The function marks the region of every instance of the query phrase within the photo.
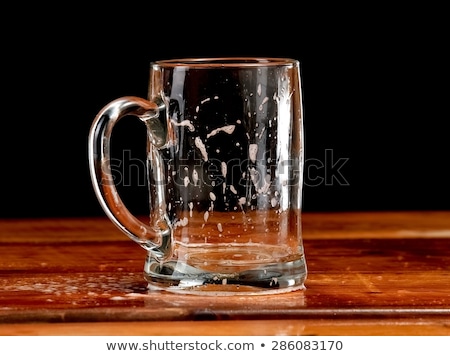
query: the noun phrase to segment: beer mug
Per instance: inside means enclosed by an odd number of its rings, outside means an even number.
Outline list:
[[[304,150],[300,65],[297,60],[286,58],[192,58],[151,62],[148,99],[126,96],[110,101],[95,117],[89,133],[89,164],[94,190],[105,213],[122,232],[146,250],[144,277],[150,289],[192,294],[233,295],[275,294],[303,289],[307,273],[301,229],[301,220]],[[147,174],[150,214],[144,222],[129,211],[119,196],[111,168],[110,141],[115,124],[124,116],[133,116],[145,123],[147,134]]]

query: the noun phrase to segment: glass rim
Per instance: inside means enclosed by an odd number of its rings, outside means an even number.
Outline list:
[[[296,66],[300,62],[296,59],[284,57],[208,57],[200,57],[198,58],[192,57],[190,58],[181,58],[158,60],[150,62],[152,67],[172,68],[177,67],[183,67],[200,69],[203,68],[243,68],[260,67],[283,66]]]

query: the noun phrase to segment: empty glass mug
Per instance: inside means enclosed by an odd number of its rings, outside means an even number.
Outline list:
[[[206,58],[165,60],[151,62],[148,99],[129,96],[119,98],[109,103],[97,114],[89,133],[89,157],[91,178],[98,199],[106,214],[121,231],[147,251],[143,272],[150,288],[182,293],[223,295],[238,294],[271,294],[303,289],[307,273],[301,229],[303,170],[303,132],[300,66],[297,60],[285,58]],[[112,176],[110,145],[113,128],[120,119],[131,114],[145,123],[147,130],[147,173],[150,213],[148,224],[132,215],[120,198]]]

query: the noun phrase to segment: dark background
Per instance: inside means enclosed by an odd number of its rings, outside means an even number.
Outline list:
[[[32,10],[19,20],[26,28],[19,32],[17,24],[13,36],[4,35],[2,55],[3,79],[2,127],[1,134],[0,217],[27,217],[104,215],[93,192],[87,165],[87,138],[90,126],[97,112],[111,100],[126,95],[146,97],[150,62],[159,59],[190,57],[265,56],[296,58],[301,62],[304,109],[306,167],[311,167],[312,177],[305,179],[304,211],[419,210],[450,210],[449,165],[450,147],[448,135],[448,81],[444,78],[445,59],[444,23],[429,18],[426,26],[417,20],[421,10],[414,14],[403,11],[357,12],[349,14],[348,9],[330,9],[330,13],[298,11],[284,5],[281,9],[267,9],[263,12],[203,8],[203,16],[188,15],[180,8],[176,16],[167,9],[159,10],[159,16],[152,15],[155,10],[120,7],[114,15],[59,9],[56,15],[34,16]],[[137,119],[127,118],[118,124],[115,153],[120,157],[125,149],[137,160],[145,157],[145,130]],[[147,213],[146,188],[134,186],[120,190],[133,213]],[[319,161],[325,164],[328,169],[312,170]],[[139,183],[139,177],[131,177],[128,184]],[[331,178],[339,172],[346,181]],[[314,175],[324,178],[324,182],[313,181]]]

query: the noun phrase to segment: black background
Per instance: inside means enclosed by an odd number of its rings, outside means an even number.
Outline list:
[[[262,3],[246,9],[218,6],[200,7],[191,14],[189,8],[165,7],[158,9],[122,6],[111,14],[102,11],[95,13],[89,9],[53,9],[53,15],[39,8],[39,15],[30,9],[10,22],[16,25],[4,35],[2,55],[3,81],[1,145],[0,217],[88,216],[104,215],[93,192],[87,165],[87,138],[90,126],[97,112],[111,100],[126,95],[146,97],[150,62],[154,60],[187,57],[265,56],[296,58],[301,62],[304,108],[306,166],[322,161],[332,152],[333,162],[328,159],[328,171],[310,171],[326,178],[327,183],[315,185],[307,179],[303,198],[305,211],[417,210],[450,209],[449,166],[450,147],[448,135],[448,82],[444,75],[446,66],[444,26],[436,12],[427,13],[428,25],[418,20],[421,9],[414,13],[390,9],[338,9],[305,10],[281,4],[266,9]],[[136,118],[127,118],[118,124],[116,152],[130,150],[134,158],[144,157],[145,131]],[[143,186],[120,190],[131,210],[137,214],[146,212],[146,190]],[[331,165],[346,160],[339,171],[348,184],[331,179]]]

